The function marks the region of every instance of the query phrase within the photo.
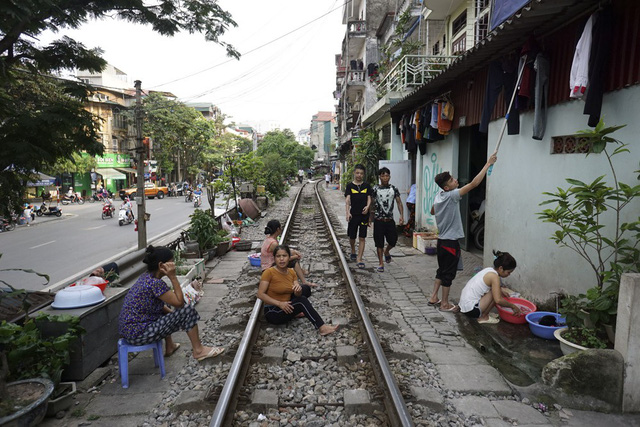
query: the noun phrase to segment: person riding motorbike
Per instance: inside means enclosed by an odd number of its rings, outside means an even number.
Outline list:
[[[193,192],[193,194],[194,202],[199,206],[201,205],[202,197],[202,188],[200,184]]]
[[[132,222],[134,218],[133,211],[133,206],[129,198],[130,197],[125,197],[125,199],[122,206],[123,206],[126,208],[127,212],[127,216]]]
[[[76,197],[76,196],[73,190],[73,187],[69,187],[69,189],[66,195],[67,198],[72,202],[74,202]]]

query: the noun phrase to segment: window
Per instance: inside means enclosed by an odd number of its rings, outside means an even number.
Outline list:
[[[439,45],[439,41],[433,45],[432,51],[432,55],[438,55],[440,52]]]
[[[382,131],[381,142],[383,145],[391,142],[391,125],[387,125],[383,126]]]
[[[464,29],[466,26],[467,16],[467,12],[466,10],[460,14],[453,22],[452,27],[452,36],[456,34],[460,31]]]
[[[490,0],[476,0],[476,9],[477,11],[481,11],[488,7],[490,4]]]
[[[462,53],[466,50],[466,33],[465,31],[458,39],[453,42],[452,47],[452,54],[455,55]]]
[[[487,36],[489,29],[489,15],[488,13],[481,16],[476,20],[475,29],[475,44],[479,43],[482,40]]]

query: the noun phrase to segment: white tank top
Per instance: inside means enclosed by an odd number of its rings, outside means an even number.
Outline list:
[[[497,274],[497,271],[493,267],[488,267],[479,272],[470,279],[462,290],[459,305],[461,313],[465,313],[471,311],[484,295],[491,290],[490,286],[486,285],[484,281],[484,276],[488,273],[493,273]]]

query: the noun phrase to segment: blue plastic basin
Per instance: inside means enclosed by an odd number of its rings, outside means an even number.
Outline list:
[[[538,311],[536,312],[532,312],[526,315],[526,320],[532,333],[537,336],[546,339],[551,340],[555,340],[554,334],[555,330],[565,328],[567,327],[565,325],[561,326],[545,326],[538,323],[542,317],[549,315],[556,317],[556,323],[566,323],[566,319],[559,314],[551,312]]]
[[[253,254],[253,255],[249,255],[248,258],[252,266],[257,266],[257,267],[261,266],[261,260],[259,256],[259,254]],[[258,255],[257,258],[255,255]]]

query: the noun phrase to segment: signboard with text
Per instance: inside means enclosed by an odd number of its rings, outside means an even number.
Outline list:
[[[97,168],[131,167],[130,154],[108,153],[101,156],[95,156],[97,164]]]

